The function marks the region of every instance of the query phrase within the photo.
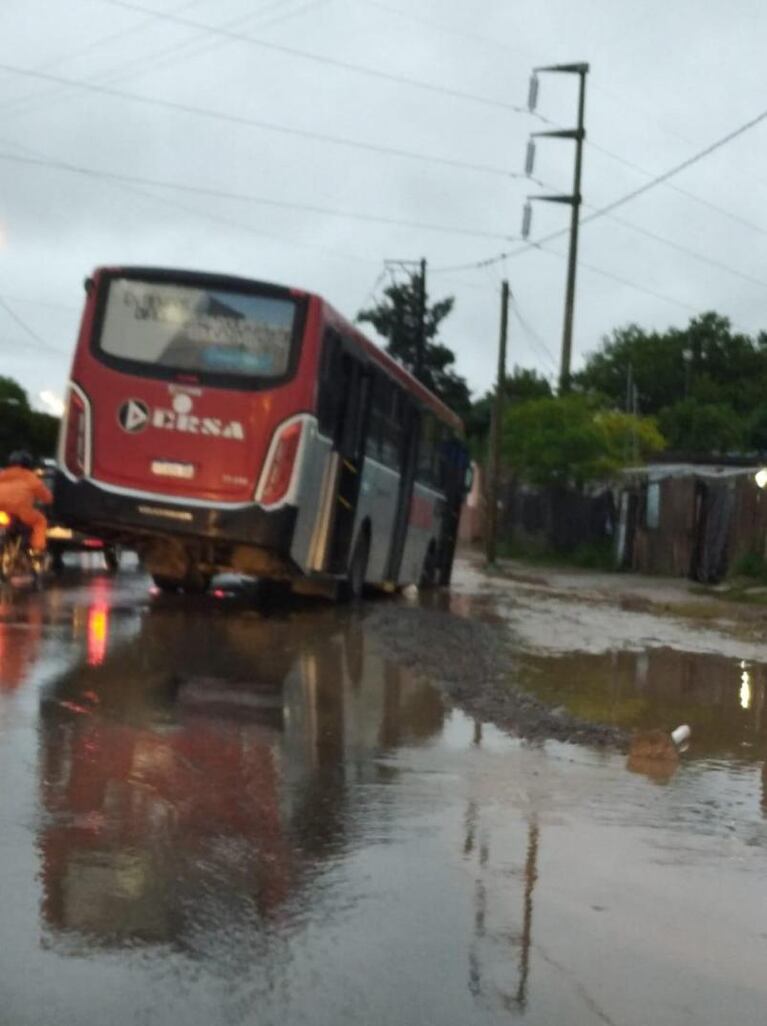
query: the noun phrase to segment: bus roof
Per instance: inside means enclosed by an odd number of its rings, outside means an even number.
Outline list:
[[[186,269],[123,265],[97,267],[94,271],[94,276],[104,273],[115,276],[123,274],[138,278],[145,275],[156,280],[183,281],[231,289],[241,287],[253,289],[254,285],[264,287],[275,293],[315,301],[320,304],[325,318],[347,336],[352,336],[359,347],[377,364],[444,422],[448,424],[460,435],[464,430],[462,419],[431,391],[382,349],[361,332],[329,303],[317,294],[304,290],[269,282],[213,272],[203,272]]]

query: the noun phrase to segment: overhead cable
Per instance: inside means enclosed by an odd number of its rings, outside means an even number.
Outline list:
[[[581,226],[590,223],[621,207],[680,173],[758,125],[767,119],[767,109],[688,158],[662,173],[654,176],[652,180],[594,211],[581,219]],[[457,271],[483,267],[524,254],[568,233],[570,228],[563,228],[537,240],[533,240],[515,250],[498,254],[473,263],[433,269],[433,273]]]
[[[212,198],[230,200],[351,220],[363,221],[455,235],[509,240],[510,236],[496,232],[394,218],[365,212],[344,210],[229,191],[217,188],[113,172],[51,159],[0,152],[0,161],[39,167],[100,179],[205,196]]]
[[[166,22],[205,32],[264,49],[358,74],[490,107],[527,115],[528,111],[526,107],[405,76],[395,74],[367,66],[346,61],[279,43],[263,40],[248,34],[217,27],[204,22],[161,11],[125,0],[99,0],[103,4],[151,16]]]
[[[337,136],[306,129],[291,127],[272,122],[200,107],[190,104],[142,95],[108,86],[0,62],[0,71],[74,88],[100,95],[223,122],[280,134],[323,142],[399,158],[447,166],[459,170],[466,170],[508,178],[517,179],[524,177],[521,173],[512,172],[500,167],[469,162],[451,158],[430,155],[404,149]]]

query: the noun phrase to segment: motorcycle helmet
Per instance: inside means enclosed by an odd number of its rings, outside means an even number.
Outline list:
[[[31,454],[25,450],[19,450],[12,452],[8,459],[8,466],[18,466],[30,470],[34,469],[34,460]]]

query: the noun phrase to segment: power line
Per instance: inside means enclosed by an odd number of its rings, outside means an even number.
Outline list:
[[[141,22],[137,23],[126,28],[101,36],[76,50],[42,64],[38,70],[43,71],[49,70],[82,56],[94,50],[140,32],[152,19],[148,18]],[[43,100],[58,90],[45,90],[45,91],[7,99],[0,103],[0,111],[15,113],[19,111],[25,112],[35,107],[35,101]],[[188,0],[175,9],[179,12],[198,5],[204,0]],[[141,60],[147,60],[143,56]]]
[[[495,232],[400,219],[356,211],[348,211],[292,201],[286,201],[245,193],[241,193],[210,187],[112,172],[45,158],[40,158],[0,152],[0,160],[20,164],[45,168],[83,176],[147,187],[166,189],[214,198],[239,201],[280,209],[294,210],[326,216],[409,228],[463,236],[510,240],[508,236]]]
[[[56,354],[60,356],[66,356],[67,354],[47,342],[31,328],[31,326],[15,312],[4,298],[0,296],[0,307],[4,310],[8,317],[16,323],[35,344],[37,347]]]
[[[208,109],[189,104],[147,96],[91,82],[21,67],[0,62],[0,71],[48,82],[118,99],[260,130],[357,149],[373,153],[446,166],[459,170],[465,170],[519,180],[523,175],[498,167],[425,154],[403,149],[341,137],[306,129],[301,129],[263,120]]]
[[[628,229],[644,236],[658,243],[662,244],[719,270],[724,271],[742,280],[762,287],[767,289],[767,280],[758,278],[740,271],[721,261],[715,259],[697,251],[615,215],[609,213],[608,219]]]
[[[96,82],[100,80],[106,84],[113,84],[129,79],[145,70],[156,71],[160,68],[196,57],[229,44],[228,40],[208,41],[199,45],[203,39],[208,39],[208,33],[199,33],[192,38],[140,57],[131,59],[103,74],[94,76],[92,81]],[[0,110],[10,109],[10,114],[27,113],[36,108],[49,97],[57,95],[62,90],[59,85],[22,97],[10,100],[0,106]],[[45,70],[57,66],[94,48],[140,30],[154,19],[149,17],[140,23],[97,40],[80,50],[43,65],[39,70]],[[229,28],[245,24],[268,13],[270,8],[272,15],[294,0],[277,0],[243,16],[231,19],[224,24]],[[301,15],[311,8],[330,2],[330,0],[313,0],[309,4],[258,24],[258,28],[270,28],[290,18]],[[203,0],[193,0],[184,4],[176,10],[181,11],[198,5]]]
[[[584,261],[580,261],[583,267],[591,272],[642,293],[695,313],[699,308],[674,297],[637,284],[637,283],[598,266]],[[543,252],[561,259],[566,259],[566,256],[539,243],[538,248]]]
[[[511,308],[513,313],[520,325],[527,334],[539,351],[543,353],[548,360],[556,374],[558,374],[558,367],[557,360],[541,337],[523,316],[519,308],[518,301],[514,298]]]
[[[661,184],[682,171],[687,169],[767,119],[767,109],[756,116],[663,173],[654,176],[652,180],[633,190],[618,199],[598,208],[592,213],[581,219],[581,224],[590,223],[608,214]],[[434,268],[433,273],[444,273],[488,266],[494,263],[521,255],[548,242],[567,234],[568,228],[555,231],[540,239],[531,241],[515,250],[495,255],[473,263],[442,268]]]
[[[108,180],[104,183],[112,188],[137,197],[152,204],[179,210],[194,217],[263,238],[267,238],[284,245],[316,251],[334,259],[340,259],[359,264],[375,265],[379,262],[365,255],[345,252],[316,243],[303,240],[287,239],[283,233],[276,234],[243,222],[241,218],[234,219],[215,213],[208,209],[202,210],[166,196],[160,196],[135,186]],[[13,145],[42,160],[52,159],[26,146],[6,140],[0,140],[6,145]]]
[[[606,214],[629,202],[698,162],[758,125],[767,118],[767,109],[759,114],[667,171],[657,175],[648,182],[626,194],[615,201],[601,208],[596,212],[583,220],[583,223],[593,220]]]
[[[664,182],[663,184],[669,189],[728,218],[733,221],[745,226],[762,235],[767,235],[767,229],[691,191],[671,182]],[[653,178],[656,173],[646,169],[599,144],[594,143],[593,140],[587,139],[586,141],[590,148],[604,155],[620,164],[649,178]]]
[[[405,76],[397,75],[377,69],[285,45],[267,41],[245,34],[213,26],[174,14],[163,12],[124,0],[99,0],[103,4],[152,16],[162,21],[204,31],[239,42],[286,55],[378,79],[495,108],[522,114],[529,114],[525,107]]]

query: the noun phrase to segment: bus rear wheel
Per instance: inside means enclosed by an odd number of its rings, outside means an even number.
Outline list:
[[[109,545],[104,547],[103,552],[103,556],[106,568],[108,572],[114,574],[119,570],[121,554],[119,546],[115,545]]]
[[[164,593],[174,593],[182,590],[185,594],[202,594],[207,591],[210,581],[210,577],[197,571],[192,571],[183,577],[176,577],[153,573],[152,578],[155,586]]]
[[[435,588],[437,584],[438,574],[438,564],[436,546],[432,540],[424,558],[419,585],[420,588],[426,590]]]
[[[368,532],[363,529],[358,535],[348,569],[346,585],[349,598],[356,601],[362,598],[364,592],[370,548],[370,541]]]
[[[153,573],[152,578],[154,584],[159,590],[165,593],[171,593],[179,590],[182,583],[181,579]]]

